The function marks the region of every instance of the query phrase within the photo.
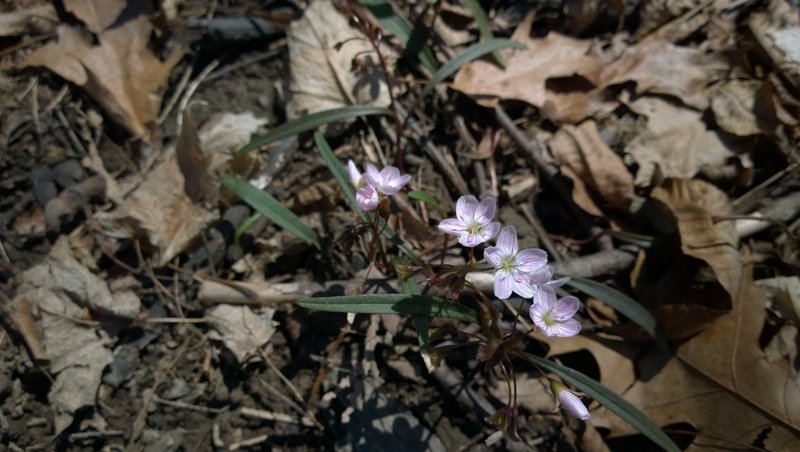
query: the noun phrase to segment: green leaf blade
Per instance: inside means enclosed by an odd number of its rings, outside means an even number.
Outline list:
[[[634,322],[643,328],[650,336],[654,338],[659,347],[663,350],[667,350],[667,341],[663,331],[653,315],[640,304],[631,298],[619,291],[606,285],[588,279],[580,278],[571,278],[566,284],[604,302],[627,317]]]
[[[526,47],[519,42],[507,39],[491,39],[486,41],[476,44],[468,48],[458,55],[444,64],[434,74],[431,79],[425,86],[422,93],[421,98],[424,98],[436,85],[444,80],[461,68],[465,64],[492,52],[504,48],[523,49]]]
[[[286,123],[272,129],[266,134],[254,139],[239,150],[240,154],[248,152],[273,142],[315,129],[320,126],[342,120],[351,119],[363,116],[378,115],[392,115],[391,110],[382,107],[368,106],[348,106],[314,113]]]
[[[552,362],[543,358],[525,353],[516,352],[517,356],[544,370],[557,375],[580,391],[586,394],[617,415],[655,443],[660,447],[669,452],[680,452],[680,450],[668,436],[651,420],[643,413],[623,398],[598,382],[575,370]]]
[[[276,199],[266,192],[258,189],[246,181],[241,180],[231,176],[225,175],[222,179],[222,185],[260,213],[280,227],[293,234],[302,240],[319,248],[321,246],[319,238],[315,232],[301,221],[296,215],[284,206]]]
[[[298,305],[307,309],[331,312],[373,314],[400,314],[407,315],[445,318],[473,323],[479,323],[478,314],[475,310],[465,306],[423,295],[403,294],[372,294],[371,295],[343,296],[316,298],[309,298],[298,301]]]
[[[360,3],[368,9],[378,20],[383,28],[402,42],[406,50],[410,54],[415,55],[421,64],[431,71],[435,71],[439,65],[433,52],[430,47],[425,44],[421,30],[415,29],[410,21],[404,16],[397,13],[389,2],[385,0],[360,0]]]

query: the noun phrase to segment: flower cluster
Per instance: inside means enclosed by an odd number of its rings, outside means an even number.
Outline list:
[[[540,249],[532,248],[519,250],[517,234],[514,226],[506,226],[501,229],[499,223],[493,222],[496,212],[496,199],[488,197],[479,202],[474,196],[468,195],[459,198],[456,205],[456,218],[443,219],[438,226],[441,231],[458,237],[459,243],[467,247],[473,247],[491,240],[497,235],[496,244],[486,249],[484,254],[486,262],[495,268],[494,295],[501,299],[507,299],[514,293],[524,298],[532,298],[533,302],[529,314],[535,325],[547,336],[569,337],[578,334],[581,328],[580,323],[573,318],[580,306],[579,300],[571,295],[558,300],[554,289],[566,283],[568,278],[553,280],[553,269],[548,265],[547,253]]]
[[[401,173],[398,168],[392,166],[388,166],[379,171],[373,164],[366,164],[366,172],[362,178],[362,174],[358,169],[353,161],[349,159],[348,164],[348,174],[352,185],[357,188],[356,197],[357,203],[363,212],[369,212],[375,210],[379,204],[381,195],[390,196],[399,192],[411,179],[411,175]]]

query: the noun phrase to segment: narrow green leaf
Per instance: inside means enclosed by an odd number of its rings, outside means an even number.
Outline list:
[[[308,243],[320,247],[319,239],[315,232],[306,225],[292,212],[284,206],[276,199],[266,192],[258,189],[247,182],[227,175],[222,177],[222,185],[228,189],[264,216],[282,228]]]
[[[447,78],[458,70],[462,66],[467,63],[483,56],[493,51],[503,48],[525,49],[525,46],[521,43],[507,39],[490,39],[472,46],[468,48],[443,65],[432,77],[430,81],[426,84],[420,97],[423,98],[439,83]]]
[[[429,335],[429,329],[430,317],[419,315],[414,315],[412,320],[417,333],[418,342],[420,346],[420,351],[423,355],[423,359],[428,351]],[[404,294],[411,295],[421,295],[421,290],[416,277],[412,276],[402,282],[402,288]]]
[[[354,313],[399,314],[446,318],[474,323],[478,323],[479,319],[476,311],[468,307],[427,296],[402,294],[379,294],[375,295],[342,296],[319,298],[309,298],[298,301],[298,305],[307,309],[331,312]]]
[[[630,243],[645,249],[651,248],[656,240],[653,236],[623,231],[608,230],[608,234],[615,238],[624,242]]]
[[[426,203],[436,209],[440,209],[440,205],[437,199],[428,193],[423,191],[410,191],[408,194],[409,197]]]
[[[264,135],[254,139],[239,150],[239,153],[245,153],[265,145],[297,134],[315,129],[320,126],[336,121],[371,115],[392,115],[391,110],[382,107],[366,106],[348,106],[315,113],[309,115],[281,125],[273,129]]]
[[[321,132],[315,132],[314,137],[315,144],[323,159],[334,176],[348,201],[356,212],[366,221],[366,216],[359,207],[355,199],[355,190],[350,182],[346,171],[333,152]]]
[[[475,20],[478,26],[481,37],[483,41],[488,41],[494,38],[490,23],[478,0],[465,0],[465,3],[472,13]],[[505,63],[501,55],[497,51],[493,51],[493,56],[500,67],[505,69]]]
[[[420,63],[431,71],[435,71],[438,66],[438,62],[432,50],[425,44],[423,35],[421,30],[415,29],[410,21],[404,16],[398,14],[387,0],[360,0],[360,3],[368,9],[378,20],[383,28],[394,36],[403,43],[408,53],[416,56]]]
[[[241,248],[240,241],[241,237],[248,228],[260,218],[262,217],[262,213],[257,212],[243,222],[240,226],[235,232],[234,238],[234,242],[237,248]]]
[[[588,279],[580,278],[571,278],[567,284],[585,293],[606,303],[621,313],[640,326],[649,334],[654,338],[659,347],[663,350],[667,350],[667,342],[663,332],[653,315],[637,302],[631,298],[619,291],[606,285]]]
[[[644,414],[620,396],[598,382],[575,370],[555,363],[543,358],[522,352],[514,352],[517,356],[546,371],[556,374],[566,382],[595,400],[617,415],[666,451],[673,452],[680,452],[680,450],[668,436],[651,420]]]

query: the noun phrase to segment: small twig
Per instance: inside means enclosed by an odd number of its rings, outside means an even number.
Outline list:
[[[224,412],[228,411],[228,407],[218,408],[213,408],[176,401],[166,400],[154,395],[153,397],[153,401],[159,404],[173,407],[177,408],[190,410],[210,414],[220,414]]]
[[[305,401],[297,389],[287,377],[283,374],[266,354],[259,348],[258,353],[272,371],[276,374],[283,384],[288,388],[295,399],[301,403],[305,403]],[[302,414],[307,418],[311,420],[317,427],[321,428],[321,424],[316,419],[313,413],[308,409]]]
[[[235,451],[241,448],[250,447],[256,446],[263,443],[268,440],[269,436],[270,435],[264,434],[255,437],[240,441],[232,443],[231,444],[228,449],[230,451]]]
[[[193,69],[191,64],[187,66],[187,67],[181,77],[176,88],[170,97],[167,103],[157,118],[157,122],[160,126],[164,122],[169,114],[178,102],[183,91],[191,76]]]
[[[191,83],[187,88],[185,93],[180,102],[177,117],[177,126],[176,130],[181,130],[182,124],[182,116],[191,98],[200,85],[205,79],[220,63],[220,59],[215,59],[205,67]]]
[[[239,410],[241,414],[247,416],[267,420],[278,422],[294,424],[310,427],[314,427],[315,425],[314,421],[306,417],[296,418],[287,414],[261,410],[247,407],[243,407]]]
[[[521,210],[539,239],[552,257],[557,261],[561,261],[564,259],[562,254],[558,249],[541,223],[538,219],[528,203],[523,203],[521,206]]]

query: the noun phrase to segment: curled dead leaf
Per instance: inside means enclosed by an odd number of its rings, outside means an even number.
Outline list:
[[[287,116],[292,119],[316,112],[352,105],[388,106],[390,102],[385,76],[380,65],[379,58],[367,37],[349,24],[348,19],[338,11],[331,0],[319,0],[311,3],[301,19],[294,21],[287,35],[290,58],[290,97],[287,107]]]
[[[165,62],[158,58],[148,47],[152,26],[144,11],[135,9],[127,10],[122,22],[112,27],[98,30],[97,44],[89,33],[66,25],[60,25],[57,29],[58,39],[29,54],[21,64],[22,67],[45,67],[67,80],[79,86],[91,96],[115,122],[119,124],[135,137],[152,142],[155,136],[155,122],[161,101],[162,91],[172,68],[182,56],[182,52],[173,52]],[[106,2],[69,2],[75,5],[91,6],[98,11],[108,11],[97,6]],[[107,16],[92,21],[98,29],[108,24]],[[92,13],[88,11],[87,20]]]
[[[564,125],[549,142],[549,146],[555,158],[562,167],[568,167],[571,171],[565,174],[579,178],[582,183],[573,185],[573,196],[577,204],[588,212],[602,211],[593,201],[589,194],[576,196],[575,191],[584,186],[614,208],[621,210],[627,210],[633,200],[634,194],[633,180],[622,160],[603,140],[593,120],[587,120],[577,126]],[[585,205],[588,201],[593,205]]]

